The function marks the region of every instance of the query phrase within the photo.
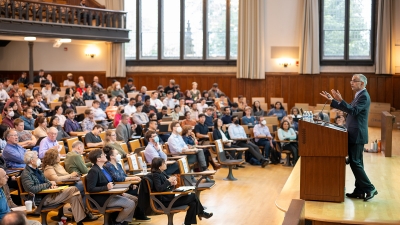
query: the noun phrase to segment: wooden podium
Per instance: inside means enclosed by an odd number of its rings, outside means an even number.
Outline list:
[[[300,198],[304,200],[310,200],[336,202],[344,202],[345,184],[345,158],[348,154],[348,136],[347,132],[336,128],[331,125],[326,126],[299,120],[299,138],[298,142],[299,148],[299,154],[301,157],[300,180]]]

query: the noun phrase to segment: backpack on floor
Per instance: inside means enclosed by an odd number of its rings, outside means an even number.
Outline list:
[[[281,155],[280,152],[279,152],[274,148],[272,148],[270,154],[270,158],[271,164],[279,164],[281,159]]]

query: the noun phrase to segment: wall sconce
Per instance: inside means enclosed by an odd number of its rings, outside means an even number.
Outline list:
[[[284,67],[285,68],[289,67],[288,66],[288,65],[292,65],[293,63],[293,59],[285,58],[280,58],[282,59],[278,59],[278,64]]]
[[[93,46],[88,46],[88,47],[85,51],[85,55],[87,56],[91,56],[89,57],[93,58],[100,53],[99,52],[99,51],[97,47]]]

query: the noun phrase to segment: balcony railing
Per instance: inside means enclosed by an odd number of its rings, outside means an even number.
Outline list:
[[[108,28],[115,28],[126,29],[126,12],[122,11],[116,11],[101,9],[51,3],[33,1],[11,0],[0,0],[0,19],[3,18],[17,20],[31,21],[47,23],[54,23],[66,25],[92,26]]]

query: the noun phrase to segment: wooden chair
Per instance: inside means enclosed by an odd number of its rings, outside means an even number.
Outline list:
[[[266,97],[252,97],[252,102],[251,103],[252,105],[255,101],[259,101],[261,103],[266,103],[265,98]]]
[[[86,203],[87,209],[93,213],[97,213],[105,215],[104,216],[104,225],[109,225],[110,215],[115,212],[119,212],[123,210],[123,208],[121,207],[107,207],[107,206],[111,199],[115,196],[121,195],[123,193],[119,193],[115,192],[116,193],[106,192],[105,193],[101,192],[91,193],[87,191],[86,182],[86,175],[85,175],[81,177],[81,180],[83,185],[86,198]],[[102,207],[90,196],[96,194],[109,195],[108,199],[105,202]]]
[[[284,103],[284,98],[280,97],[271,97],[270,100],[270,104],[272,105],[276,105],[274,104],[278,101],[282,103]]]
[[[292,152],[288,150],[283,150],[280,143],[289,142],[291,141],[279,140],[278,133],[276,132],[274,132],[275,138],[277,152],[278,150],[281,153],[285,153],[286,155],[286,160],[283,166],[291,167],[289,166],[291,166],[290,161],[290,155],[292,155]]]
[[[158,214],[166,214],[168,218],[168,225],[173,225],[173,218],[174,214],[181,212],[185,212],[189,209],[189,205],[184,205],[177,207],[172,207],[172,206],[175,202],[177,200],[183,196],[187,196],[190,192],[153,192],[152,187],[152,181],[148,176],[144,177],[144,178],[146,182],[148,190],[150,197],[150,206],[153,211]],[[176,195],[175,197],[170,203],[167,207],[163,205],[161,201],[157,198],[157,195],[172,195]]]
[[[243,128],[245,132],[248,137],[250,136],[250,134],[249,130],[248,125],[241,125]]]
[[[249,133],[250,131],[250,139],[251,137],[254,142],[255,142],[254,137],[255,139],[254,133],[254,129],[252,128],[251,127]],[[257,145],[261,151],[261,152],[264,156],[264,146],[259,146]]]
[[[84,114],[85,110],[89,108],[90,107],[84,106],[76,106],[76,108],[77,114],[76,112],[77,115]]]
[[[132,152],[136,151],[134,150],[141,147],[140,139],[136,139],[136,140],[129,141],[129,145],[131,149]],[[144,139],[143,140],[144,142]]]
[[[51,197],[53,193],[56,193],[62,191],[60,190],[54,189],[54,192],[45,195],[42,199],[39,205],[34,209],[33,210],[33,214],[40,215],[41,217],[41,224],[43,225],[47,225],[47,214],[52,211],[58,211],[58,213],[57,217],[60,219],[64,216],[63,212],[63,208],[65,204],[66,203],[63,203],[52,205],[45,206],[43,205],[47,198]],[[25,205],[25,201],[27,201],[30,194],[24,190],[24,189],[21,182],[21,178],[17,176],[16,180],[18,185],[19,193],[21,199],[22,205]]]
[[[142,137],[138,140],[140,141],[141,147],[146,147],[145,140],[144,142],[144,137]]]
[[[106,132],[104,131],[102,131],[99,135],[103,142],[107,141],[106,140]]]
[[[137,154],[132,154],[128,156],[127,155],[129,170],[128,168],[128,172],[132,173],[133,174],[142,172],[142,166],[138,159]]]
[[[237,180],[233,175],[232,170],[233,166],[239,165],[243,163],[245,161],[241,160],[229,160],[227,159],[224,151],[224,147],[222,142],[219,138],[219,140],[215,140],[214,142],[216,146],[217,152],[217,157],[218,161],[221,165],[225,165],[228,166],[229,170],[228,175],[224,180],[234,181]],[[230,148],[229,150],[231,150]]]
[[[62,147],[59,153],[62,154],[66,154],[66,151],[65,146],[63,141],[58,141],[58,143],[61,147],[62,145]]]
[[[94,100],[85,100],[85,104],[87,107],[91,107]]]
[[[282,225],[288,225],[303,224],[307,223],[305,221],[305,201],[300,199],[292,199],[292,200],[287,211],[285,215],[284,221],[283,221]]]
[[[78,137],[74,137],[66,140],[69,151],[72,151],[72,145],[75,141],[79,141]]]
[[[50,102],[49,105],[50,109],[55,110],[56,105],[57,106],[61,106],[62,104],[62,102]]]
[[[129,92],[131,93],[127,93],[128,98],[131,99],[129,98],[134,98],[140,93],[138,92]]]
[[[260,103],[260,106],[263,111],[264,109],[264,112],[268,112],[269,107],[268,103]]]
[[[240,103],[238,101],[238,97],[233,97],[233,102]],[[246,97],[243,97],[243,101],[246,102]]]
[[[299,109],[299,111],[301,107],[304,111],[308,111],[309,109],[309,104],[307,103],[295,103],[295,107]],[[287,109],[289,113],[291,112],[289,111],[291,110]]]
[[[121,146],[125,153],[128,154],[130,153],[128,149],[127,143],[120,143]]]
[[[210,177],[216,173],[218,171],[210,170],[199,172],[191,172],[190,169],[188,162],[186,157],[184,157],[180,159],[179,158],[178,162],[181,178],[183,178],[183,183],[184,181],[185,186],[195,186],[195,192],[199,199],[200,199],[200,195],[201,191],[208,190],[215,186],[215,182],[213,182],[201,183],[201,180],[205,179],[208,177]],[[198,179],[196,183],[193,183],[190,178],[190,176],[195,176],[197,175],[201,175],[200,179]]]

